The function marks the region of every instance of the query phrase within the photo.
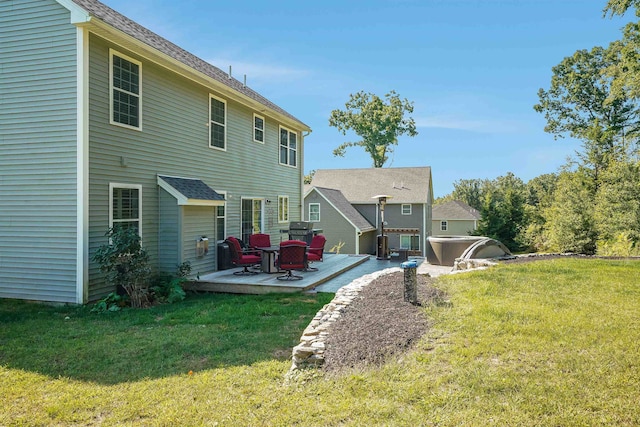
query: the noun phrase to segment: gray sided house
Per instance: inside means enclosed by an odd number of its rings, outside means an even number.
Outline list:
[[[304,197],[307,220],[314,223],[314,228],[322,229],[327,241],[325,247],[327,251],[337,252],[345,254],[360,254],[373,253],[370,249],[375,248],[377,232],[376,228],[354,208],[339,190],[317,187],[310,187],[305,193]]]
[[[389,247],[393,249],[409,249],[411,254],[423,255],[427,236],[431,236],[431,209],[433,197],[431,167],[404,167],[400,168],[382,168],[317,170],[312,178],[311,187],[338,190],[356,211],[378,230],[380,230],[380,213],[377,199],[372,198],[378,195],[390,196],[385,207],[385,235],[388,235]],[[376,239],[372,239],[366,248],[362,242],[358,253],[376,253]],[[323,220],[322,227],[326,233],[333,225]],[[305,210],[310,208],[309,192],[305,198]],[[344,235],[343,241],[354,240],[356,236]],[[324,214],[320,211],[320,218]]]
[[[432,228],[435,236],[463,236],[468,235],[477,229],[478,222],[481,218],[480,212],[463,202],[458,200],[455,200],[433,206],[432,212]]]
[[[231,234],[242,238],[259,231],[279,236],[279,230],[302,218],[303,140],[310,127],[229,75],[95,0],[4,0],[0,2],[0,268],[0,297],[86,304],[111,292],[91,258],[96,249],[107,241],[105,234],[110,227],[122,224],[138,228],[155,270],[175,271],[178,264],[189,260],[195,274],[217,270],[216,243]]]

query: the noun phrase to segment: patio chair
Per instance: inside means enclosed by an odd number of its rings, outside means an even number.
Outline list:
[[[261,252],[258,250],[253,250],[243,251],[238,239],[230,236],[226,240],[229,246],[231,253],[231,260],[234,265],[238,267],[243,267],[242,271],[233,272],[234,275],[243,275],[258,274],[260,271],[250,271],[247,267],[261,263]]]
[[[257,233],[249,235],[249,246],[254,249],[266,248],[271,247],[270,235],[261,233]]]
[[[287,274],[277,277],[278,280],[299,280],[303,278],[302,276],[295,275],[291,272],[294,270],[304,270],[307,264],[307,246],[305,242],[297,240],[288,240],[280,243],[280,248],[276,264],[279,269],[287,272]]]
[[[326,243],[326,239],[323,235],[319,234],[313,237],[309,246],[307,250],[307,260],[308,262],[305,271],[318,271],[318,268],[308,266],[310,262],[323,262],[323,253],[324,247]]]

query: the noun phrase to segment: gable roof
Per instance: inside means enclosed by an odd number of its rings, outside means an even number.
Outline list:
[[[388,195],[393,197],[386,202],[390,204],[411,203],[420,203],[425,204],[431,202],[432,196],[431,171],[431,167],[406,167],[402,168],[377,168],[355,169],[332,169],[316,170],[311,183],[314,186],[339,190],[351,204],[374,204],[378,202],[371,197],[378,195]]]
[[[177,199],[178,205],[211,206],[224,206],[224,197],[213,190],[200,179],[189,178],[173,177],[158,175],[158,185],[170,194]]]
[[[467,204],[458,200],[454,200],[442,204],[434,205],[432,208],[432,220],[481,220],[481,215],[479,211],[471,207]]]
[[[244,84],[218,68],[190,53],[97,0],[56,0],[62,5],[71,11],[73,22],[82,25],[89,25],[90,29],[103,37],[116,36],[119,34],[110,34],[108,29],[101,28],[97,20],[126,35],[145,46],[160,54],[160,57],[166,56],[220,84],[238,94],[246,101],[253,101],[291,120],[304,130],[310,131],[310,127],[298,119]],[[81,17],[79,11],[72,8],[70,2],[80,7],[88,16]],[[124,46],[133,50],[136,46]]]
[[[360,231],[363,232],[375,230],[376,228],[354,208],[339,190],[317,187],[311,187],[309,192],[314,190],[322,197],[326,200],[353,225]],[[305,196],[308,194],[308,191]]]

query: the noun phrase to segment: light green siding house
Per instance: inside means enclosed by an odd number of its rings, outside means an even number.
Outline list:
[[[481,218],[480,212],[463,202],[458,200],[454,200],[433,206],[432,222],[433,234],[436,236],[464,236],[469,235],[477,229],[478,223]]]
[[[312,179],[311,186],[324,189],[322,194],[329,194],[326,189],[338,190],[347,202],[376,230],[381,230],[380,223],[381,218],[378,200],[372,197],[379,195],[389,195],[384,211],[385,231],[390,249],[407,249],[411,255],[423,255],[427,237],[431,235],[432,220],[431,215],[433,196],[431,167],[400,167],[395,168],[331,169],[316,170]],[[358,253],[376,253],[376,238],[360,242]],[[322,229],[327,230],[338,225],[338,221],[334,222],[328,219],[322,221]],[[344,234],[343,240],[348,242],[356,238],[358,230],[354,228],[348,234]],[[305,198],[305,206],[309,208],[315,193],[307,192]]]
[[[310,127],[239,81],[95,0],[4,0],[0,2],[0,292],[0,297],[85,304],[111,292],[91,258],[96,249],[107,241],[105,234],[110,227],[122,222],[137,227],[156,270],[174,271],[181,262],[190,261],[195,274],[216,270],[216,242],[229,235],[244,237],[258,231],[276,235],[292,221],[302,219],[303,143]]]

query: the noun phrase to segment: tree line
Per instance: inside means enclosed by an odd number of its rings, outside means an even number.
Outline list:
[[[559,139],[569,136],[581,141],[580,151],[555,173],[541,175],[526,183],[512,173],[493,179],[470,179],[455,181],[453,192],[436,202],[454,199],[461,200],[480,211],[482,216],[477,233],[498,239],[514,251],[565,252],[606,255],[640,255],[640,161],[638,139],[640,131],[640,22],[630,23],[623,29],[622,38],[605,47],[580,50],[565,58],[553,68],[550,87],[538,91],[539,102],[532,108],[546,118],[545,131]],[[640,18],[640,0],[610,0],[602,13],[610,16],[623,14],[632,6]]]

